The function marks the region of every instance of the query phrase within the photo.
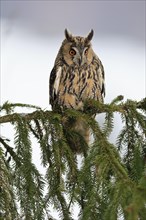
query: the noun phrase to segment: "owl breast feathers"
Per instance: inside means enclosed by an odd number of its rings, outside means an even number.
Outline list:
[[[93,30],[89,33],[87,37],[72,36],[66,29],[65,32],[65,39],[62,44],[55,61],[54,67],[51,72],[50,77],[50,103],[54,110],[56,106],[63,108],[72,108],[78,110],[84,110],[84,103],[86,99],[93,99],[98,101],[103,102],[103,98],[105,94],[104,77],[104,69],[102,64],[100,60],[93,50],[90,42],[93,36]]]

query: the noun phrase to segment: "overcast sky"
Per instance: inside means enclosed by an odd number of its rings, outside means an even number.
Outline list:
[[[120,37],[128,37],[139,42],[144,41],[145,31],[144,27],[145,25],[145,1],[139,0],[135,1],[112,1],[106,0],[108,1],[2,1],[2,8],[1,12],[2,16],[2,19],[7,19],[10,25],[9,31],[12,31],[14,26],[16,25],[38,35],[47,35],[47,37],[60,34],[65,27],[78,34],[83,34],[92,28],[94,29],[97,35],[105,37],[110,35]]]
[[[37,105],[43,108],[50,109],[49,103],[48,86],[49,75],[54,63],[59,48],[64,38],[64,29],[67,28],[75,35],[85,35],[93,28],[95,33],[92,42],[94,51],[96,52],[102,61],[105,69],[106,93],[105,102],[109,102],[118,95],[124,95],[125,99],[129,99],[140,100],[146,96],[145,87],[145,26],[145,1],[140,0],[130,1],[67,1],[5,1],[0,1],[1,5],[1,104],[6,101],[32,104]],[[3,135],[11,138],[12,132],[7,128],[3,127]],[[116,127],[117,131],[120,123],[117,117]],[[34,159],[38,164],[39,158],[39,153]]]

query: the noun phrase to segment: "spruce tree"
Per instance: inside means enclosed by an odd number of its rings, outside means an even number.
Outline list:
[[[49,210],[51,204],[59,213],[60,219],[68,220],[72,220],[72,208],[74,204],[78,204],[80,211],[78,219],[87,220],[119,220],[121,215],[124,220],[146,220],[146,99],[139,101],[135,101],[131,100],[123,101],[123,97],[119,96],[108,104],[104,104],[91,100],[87,100],[85,104],[85,111],[83,112],[70,109],[59,110],[55,112],[42,109],[36,106],[17,103],[13,104],[6,102],[0,108],[1,113],[0,124],[10,123],[15,132],[14,139],[14,146],[11,147],[7,137],[0,136],[1,145],[0,150],[0,220],[35,220],[52,219]],[[90,129],[92,136],[92,143],[88,146],[81,135],[76,132],[72,129],[72,124],[79,118],[86,121]],[[46,174],[42,175],[33,162],[32,157],[32,137],[36,139],[41,151],[40,161],[46,170]],[[122,128],[116,139],[116,144],[111,143],[109,137],[113,130],[116,122],[114,119],[116,113],[121,117]],[[104,122],[101,126],[98,121],[91,115],[96,115],[104,114]],[[18,107],[31,109],[29,113],[17,113]],[[78,166],[78,154],[81,155],[82,161],[81,167]],[[74,142],[75,148],[70,144]]]

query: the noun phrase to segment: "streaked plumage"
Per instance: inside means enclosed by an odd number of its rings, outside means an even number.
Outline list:
[[[73,36],[65,29],[65,40],[63,41],[55,61],[54,67],[51,72],[50,79],[50,103],[52,106],[53,110],[58,106],[65,108],[72,108],[78,110],[84,110],[84,101],[87,99],[91,99],[98,100],[101,102],[103,102],[105,92],[104,79],[104,69],[102,64],[100,60],[93,50],[90,42],[93,36],[93,30],[89,33],[87,37]]]

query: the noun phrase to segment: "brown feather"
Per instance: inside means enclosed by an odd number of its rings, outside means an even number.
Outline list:
[[[93,99],[98,101],[103,102],[104,97],[105,93],[104,78],[104,69],[102,64],[100,60],[93,50],[90,42],[93,36],[93,30],[89,33],[87,37],[74,36],[67,31],[67,28],[65,31],[65,39],[62,44],[55,61],[55,64],[50,76],[50,102],[54,110],[56,105],[62,108],[72,108],[76,110],[84,110],[84,102],[88,99]],[[73,125],[73,129],[80,133],[85,138],[86,142],[89,142],[89,132],[88,125],[81,120],[77,120]],[[72,48],[74,51],[74,55],[70,55],[70,51]]]

